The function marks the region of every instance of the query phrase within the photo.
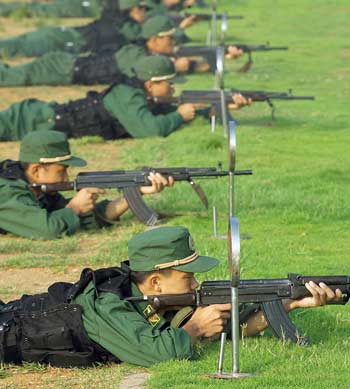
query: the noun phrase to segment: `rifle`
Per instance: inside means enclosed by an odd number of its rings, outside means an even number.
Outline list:
[[[211,46],[181,46],[176,51],[176,57],[201,57],[205,59],[208,63],[210,67],[210,72],[216,72],[217,62],[217,47]],[[223,48],[225,52],[228,50],[228,47],[232,46],[236,47],[241,50],[248,55],[248,61],[237,71],[244,72],[248,71],[253,63],[252,52],[260,52],[284,50],[288,50],[288,47],[284,46],[271,46],[268,44],[251,45],[239,44],[232,44],[228,45],[224,45]]]
[[[192,16],[195,16],[195,21],[211,21],[212,17],[212,14],[206,13],[179,13],[177,14],[169,14],[169,16],[176,25],[178,25],[185,19]],[[237,15],[217,14],[218,19],[219,18],[223,18],[223,17],[229,20],[240,20],[244,18],[243,16]]]
[[[163,104],[165,103],[170,104],[176,104],[176,105],[188,103],[199,104],[206,104],[214,106],[216,113],[220,115],[220,109],[221,95],[219,90],[186,90],[176,97],[171,96],[169,97],[152,97],[148,98],[151,102]],[[243,90],[232,88],[224,91],[224,97],[226,104],[232,103],[233,94],[241,94],[246,98],[250,98],[256,102],[266,102],[271,109],[272,118],[274,119],[275,107],[272,100],[315,100],[314,96],[294,96],[291,89],[287,92],[271,92],[265,91]],[[232,120],[234,119],[230,118],[228,119]]]
[[[344,305],[348,302],[350,295],[350,275],[328,276],[306,276],[290,273],[287,278],[277,279],[260,279],[240,280],[238,287],[239,303],[248,303],[259,304],[264,315],[271,329],[276,337],[283,340],[288,339],[295,343],[306,345],[310,343],[310,339],[303,335],[301,331],[294,325],[285,311],[282,302],[283,299],[298,299],[311,295],[305,286],[305,282],[313,281],[318,284],[323,281],[334,291],[339,288],[343,294],[342,300],[338,302],[332,302],[328,304]],[[148,301],[155,311],[171,306],[207,306],[213,304],[220,304],[231,303],[231,281],[222,280],[224,281],[206,281],[201,284],[200,289],[193,293],[166,295],[146,295],[138,297],[131,297],[127,299],[130,301]]]
[[[79,173],[74,181],[49,184],[31,184],[30,187],[35,188],[39,188],[43,192],[48,192],[67,191],[74,190],[78,191],[84,188],[102,188],[106,189],[115,188],[122,191],[125,198],[131,210],[140,221],[148,225],[153,225],[157,223],[159,219],[159,215],[148,206],[144,201],[138,187],[152,185],[148,179],[149,173],[159,173],[167,178],[171,176],[176,181],[187,181],[196,193],[205,207],[208,208],[208,200],[202,187],[195,183],[193,179],[200,178],[206,178],[208,179],[222,177],[231,175],[229,171],[218,170],[212,167],[206,168],[190,168],[186,167],[170,168],[157,168],[145,167],[139,170],[129,170],[103,171],[85,172]],[[252,169],[235,171],[234,175],[252,175]]]

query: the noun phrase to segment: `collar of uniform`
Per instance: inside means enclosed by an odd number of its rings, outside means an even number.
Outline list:
[[[133,302],[133,304],[139,313],[143,316],[144,316],[151,326],[155,329],[159,329],[165,325],[169,325],[168,321],[161,315],[159,313],[155,313],[150,316],[151,317],[146,318],[148,314],[148,313],[152,312],[152,308],[147,301],[142,301],[140,302]],[[137,284],[132,283],[131,286],[131,293],[133,297],[137,297],[142,295],[142,294],[136,285]]]

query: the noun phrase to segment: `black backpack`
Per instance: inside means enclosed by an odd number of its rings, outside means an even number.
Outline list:
[[[90,282],[94,283],[96,292],[111,292],[122,298],[131,295],[130,272],[125,265],[123,268],[113,267],[94,271],[90,269],[84,269],[78,282],[74,284],[59,282],[50,286],[47,293],[32,295],[23,295],[20,299],[12,301],[6,304],[0,304],[0,362],[6,363],[38,362],[59,367],[88,367],[97,362],[112,361],[119,361],[106,350],[88,338],[82,320],[82,309],[79,305],[70,303],[74,298],[81,293]]]

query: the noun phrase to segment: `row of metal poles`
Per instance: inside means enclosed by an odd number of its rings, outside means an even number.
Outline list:
[[[229,174],[228,179],[229,217],[228,234],[227,238],[228,242],[228,264],[231,281],[231,328],[232,350],[232,362],[231,371],[224,373],[224,363],[225,347],[227,336],[226,332],[222,333],[220,339],[220,347],[217,372],[209,374],[210,377],[224,379],[245,378],[252,375],[248,373],[243,373],[240,371],[239,352],[240,331],[238,289],[240,281],[240,236],[238,218],[235,217],[234,198],[234,175],[236,164],[236,124],[234,120],[229,119],[224,93],[224,48],[217,46],[217,52],[216,71],[214,88],[220,91],[220,114],[225,136],[228,140],[228,164]],[[207,43],[216,46],[217,42],[217,25],[216,0],[212,0],[212,11],[211,30],[209,31]],[[224,45],[225,34],[227,30],[227,22],[224,14],[221,21],[221,45]],[[218,237],[217,230],[217,214],[215,206],[213,212],[214,235]],[[216,119],[214,115],[211,121],[212,131],[215,131]]]

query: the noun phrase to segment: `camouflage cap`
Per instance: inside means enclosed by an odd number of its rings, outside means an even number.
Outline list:
[[[119,0],[119,9],[122,11],[124,11],[132,9],[134,7],[148,7],[146,1],[140,0]]]
[[[135,271],[153,271],[165,269],[172,269],[187,272],[207,272],[216,266],[219,262],[217,259],[199,255],[195,249],[193,240],[187,228],[178,226],[176,227],[160,227],[135,235],[129,242],[128,249],[130,268]]]
[[[173,21],[167,16],[161,15],[157,15],[146,20],[142,26],[141,36],[145,39],[149,39],[153,36],[161,36],[174,35],[176,31]]]
[[[63,132],[42,130],[40,131],[35,131],[27,134],[22,140],[20,147],[20,152],[19,159],[21,162],[34,163],[54,163],[67,166],[73,166],[80,167],[86,165],[86,161],[80,158],[75,157],[71,155],[70,147],[66,136]]]
[[[161,55],[149,55],[151,56],[146,56],[139,60],[135,66],[134,69],[137,78],[142,81],[148,81],[148,80],[156,82],[159,81],[170,80],[173,82],[181,82],[181,78],[176,76],[176,71],[173,63],[168,57]]]

